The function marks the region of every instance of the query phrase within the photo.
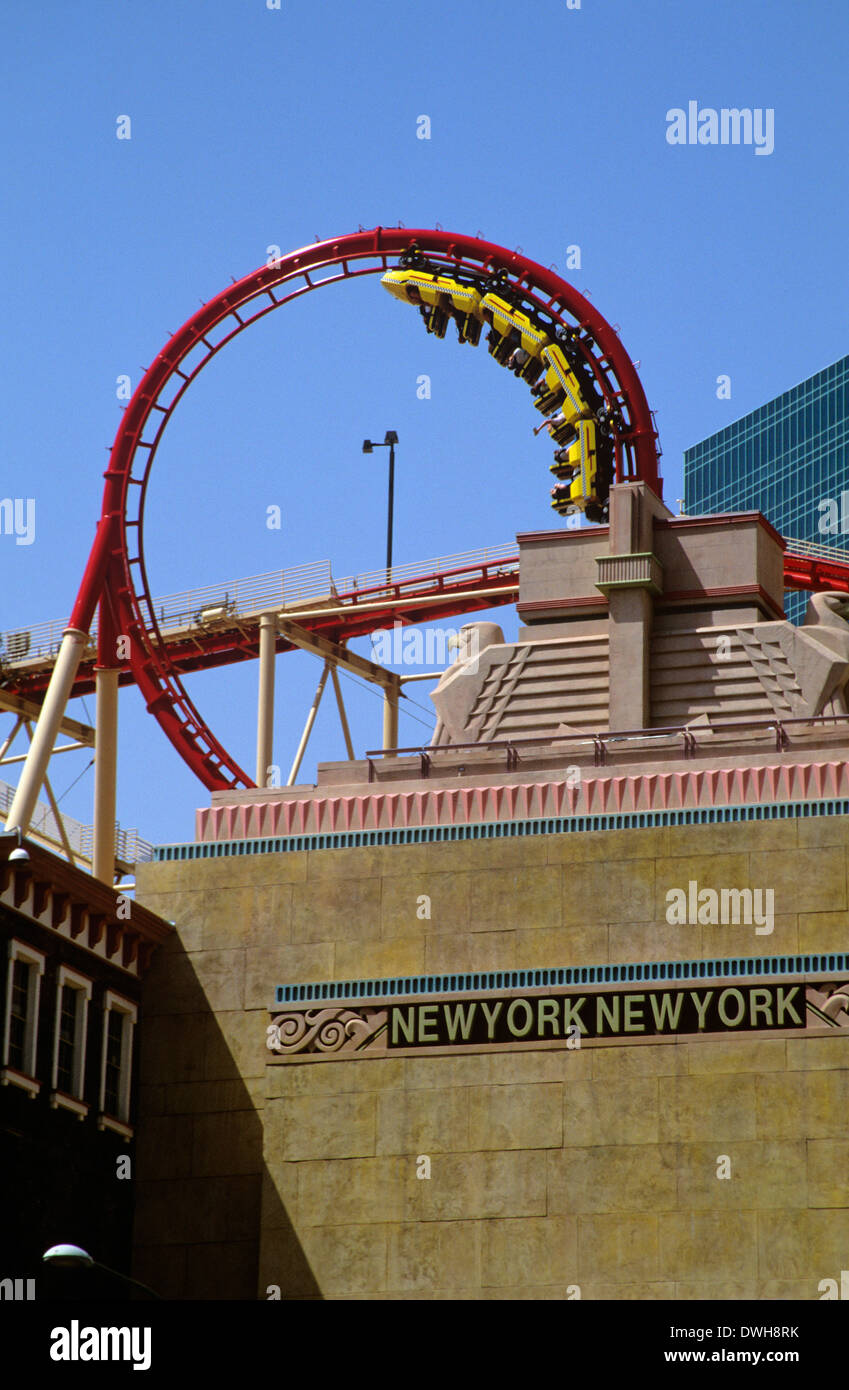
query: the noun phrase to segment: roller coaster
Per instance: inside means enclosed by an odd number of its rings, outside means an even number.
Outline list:
[[[558,445],[550,471],[562,482],[552,490],[552,505],[562,516],[582,511],[590,522],[607,520],[607,502],[614,471],[613,440],[625,434],[621,405],[614,392],[603,398],[590,365],[592,337],[582,329],[566,325],[535,306],[523,310],[519,293],[513,288],[504,269],[466,280],[443,274],[414,244],[400,257],[399,268],[384,274],[381,284],[400,301],[418,306],[428,332],[444,339],[450,320],[455,320],[459,342],[478,346],[483,326],[490,325],[487,347],[495,361],[529,384],[536,408],[547,418],[535,433],[545,427]]]
[[[393,297],[420,310],[427,331],[441,339],[453,320],[461,344],[476,346],[485,332],[490,357],[530,387],[533,402],[554,445],[552,505],[559,514],[582,512],[589,522],[604,523],[611,485],[639,478],[660,496],[658,434],[636,370],[614,327],[555,271],[495,244],[437,229],[407,229],[400,227],[365,230],[306,246],[263,265],[206,302],[163,347],[144,374],[126,408],[111,451],[95,539],[59,650],[40,671],[25,660],[4,667],[6,691],[42,705],[31,748],[7,821],[7,829],[28,827],[69,698],[95,685],[107,732],[97,758],[95,822],[100,787],[102,833],[109,835],[114,816],[114,740],[118,684],[135,683],[166,736],[208,790],[225,790],[256,785],[207,726],[182,684],[181,674],[263,654],[258,627],[211,621],[182,648],[167,631],[150,588],[144,551],[145,503],[154,460],[172,414],[203,368],[247,327],[294,300],[335,283],[377,273]],[[465,573],[420,573],[415,591],[406,591],[388,574],[383,584],[334,594],[307,621],[314,634],[339,645],[414,610],[418,621],[486,608],[516,597],[516,570],[504,564],[473,566]],[[816,558],[798,555],[791,571],[792,587],[824,587]],[[265,645],[265,658],[300,644],[277,627]],[[98,605],[97,656],[92,653],[92,624]],[[830,565],[828,587],[843,587]]]

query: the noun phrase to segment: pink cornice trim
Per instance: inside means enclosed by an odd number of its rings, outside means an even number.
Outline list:
[[[762,802],[849,797],[849,762],[834,761],[814,764],[775,764],[764,767],[695,770],[585,778],[578,787],[568,788],[563,780],[426,790],[400,793],[371,790],[360,795],[315,797],[301,800],[259,802],[204,809],[197,812],[197,830],[200,841],[248,838],[438,824],[443,825],[588,814],[621,813]]]

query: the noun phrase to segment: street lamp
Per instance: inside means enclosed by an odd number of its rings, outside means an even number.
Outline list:
[[[388,512],[387,531],[387,556],[386,560],[387,582],[390,583],[390,574],[392,562],[393,520],[394,492],[394,464],[395,460],[394,447],[398,442],[398,434],[393,430],[388,430],[382,443],[365,439],[361,448],[364,454],[372,454],[374,447],[389,447],[389,459]]]
[[[68,1244],[59,1244],[48,1249],[42,1256],[43,1262],[57,1267],[96,1269],[106,1273],[126,1283],[142,1290],[152,1298],[159,1300],[161,1296],[144,1284],[94,1260],[90,1254],[79,1246]]]
[[[364,440],[362,450],[364,454],[371,454],[375,447],[389,447],[388,513],[387,533],[386,578],[387,591],[391,583],[393,526],[394,482],[394,449],[398,441],[397,431],[387,430],[382,444],[368,439]],[[383,744],[385,748],[396,748],[398,743],[398,693],[401,683],[397,683],[394,689],[388,686],[384,687]]]

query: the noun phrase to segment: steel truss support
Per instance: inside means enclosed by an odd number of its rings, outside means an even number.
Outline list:
[[[29,755],[25,763],[6,822],[5,831],[20,829],[23,835],[28,831],[51,756],[80,661],[88,642],[88,631],[70,626],[65,632],[33,737]]]
[[[80,742],[62,745],[54,747],[51,754],[53,756],[70,751],[77,751],[88,746],[87,744]],[[7,766],[25,762],[29,754],[22,754],[5,757],[0,757],[0,766]],[[31,727],[28,719],[26,722],[27,728]]]
[[[336,668],[340,667],[383,688],[384,696],[383,735],[384,747],[398,747],[398,715],[399,701],[403,696],[401,675],[348,650],[345,646],[311,632],[290,620],[279,617],[276,623],[277,631],[295,646],[324,658],[325,670],[322,681],[326,679],[328,666],[331,671],[348,757],[354,759],[354,752]],[[292,785],[301,761],[305,744],[303,738],[287,785]],[[305,732],[308,739],[317,708],[315,703]]]
[[[35,722],[41,717],[42,709],[40,704],[7,691],[0,691],[0,709],[18,715],[19,719],[9,741],[0,748],[0,759],[4,756],[12,739],[14,738],[24,719],[30,719]],[[79,746],[95,746],[95,729],[66,716],[60,722],[58,732],[76,740]]]
[[[10,732],[0,747],[0,766],[6,759],[6,755],[13,743],[23,725],[24,721],[23,716],[19,714],[16,719]]]
[[[322,673],[318,685],[293,762],[287,783],[287,787],[294,785],[308,743],[331,667],[329,662],[325,661]]]
[[[62,816],[48,777],[45,772],[44,786],[51,812],[52,812],[65,853],[71,865],[76,865],[76,859],[67,836]],[[31,747],[34,739],[29,721],[25,721],[25,728]]]
[[[336,666],[334,664],[331,668],[331,676],[333,684],[348,758],[352,761],[355,757],[346,711],[344,704]]]
[[[373,683],[389,688],[400,689],[401,676],[364,657],[350,651],[343,645],[305,629],[295,622],[281,617],[277,622],[277,631],[295,646],[319,656]]]

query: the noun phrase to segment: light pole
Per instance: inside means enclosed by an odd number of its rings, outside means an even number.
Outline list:
[[[375,447],[389,447],[388,513],[387,531],[386,582],[388,592],[391,582],[393,525],[395,446],[398,442],[398,434],[393,430],[387,430],[382,444],[368,439],[364,440],[362,450],[364,454],[371,454]],[[383,746],[387,749],[398,748],[398,695],[397,688],[393,689],[387,686],[384,690],[383,734]]]
[[[393,519],[394,497],[394,470],[395,456],[394,449],[398,441],[398,434],[393,430],[388,430],[382,443],[365,439],[362,446],[362,453],[367,454],[372,453],[375,447],[389,447],[388,515],[387,526],[387,556],[386,560],[387,584],[389,584],[392,565]]]

